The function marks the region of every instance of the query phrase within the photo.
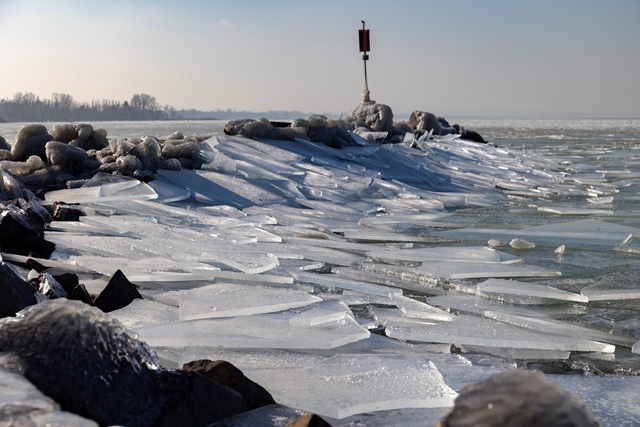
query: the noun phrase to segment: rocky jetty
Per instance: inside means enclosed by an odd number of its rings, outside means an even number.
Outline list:
[[[455,134],[464,139],[476,142],[487,143],[480,134],[457,124],[451,125],[443,118],[428,112],[416,111],[412,113],[408,122],[393,122],[393,112],[389,106],[376,103],[362,103],[354,108],[348,117],[338,120],[333,120],[321,115],[312,115],[305,119],[301,118],[295,119],[288,125],[284,127],[280,123],[272,122],[265,118],[256,120],[252,119],[237,120],[228,122],[224,130],[225,134],[233,136],[238,135],[250,138],[259,138],[288,140],[303,139],[308,141],[317,142],[333,147],[351,146],[359,145],[352,133],[359,135],[371,142],[388,143],[399,143],[405,141],[409,134],[410,139],[417,139],[425,135],[444,135]]]

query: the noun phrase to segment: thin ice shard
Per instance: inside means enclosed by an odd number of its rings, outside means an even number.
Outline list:
[[[546,269],[541,267],[533,266],[522,266],[514,264],[496,264],[483,263],[435,262],[431,261],[429,262],[424,262],[418,271],[422,274],[426,274],[447,279],[460,279],[502,277],[557,277],[561,276],[561,272]]]
[[[427,325],[422,322],[409,322],[408,319],[394,324],[389,320],[385,326],[387,335],[393,338],[413,341],[434,342],[507,348],[576,351],[587,351],[611,353],[615,350],[615,346],[594,341],[572,337],[567,337],[534,331],[494,321],[490,319],[462,315],[457,317],[451,322],[447,322],[431,325]]]
[[[366,338],[371,334],[348,316],[339,321],[325,323],[311,327],[295,325],[288,323],[293,314],[263,314],[230,318],[207,319],[144,327],[135,330],[145,342],[152,346],[176,348],[181,347],[239,348],[322,349],[333,348]]]
[[[332,274],[318,274],[303,272],[302,271],[293,273],[295,278],[300,282],[307,283],[311,283],[324,286],[341,288],[359,292],[385,296],[392,295],[402,295],[402,290],[395,288],[350,280],[342,278]]]
[[[390,261],[397,260],[424,262],[439,261],[469,263],[501,263],[508,264],[522,262],[522,258],[517,257],[485,247],[437,247],[433,248],[422,248],[398,250],[380,250],[367,252],[367,256],[376,260]]]
[[[446,383],[434,363],[420,356],[386,355],[338,355],[327,359],[319,365],[265,369],[245,369],[246,374],[270,390],[276,400],[284,404],[322,415],[340,419],[354,414],[402,408],[425,408],[450,407],[457,395]],[[309,386],[302,388],[295,385],[302,381]]]
[[[180,320],[189,320],[249,315],[281,311],[304,306],[322,301],[321,299],[305,292],[279,287],[253,286],[219,283],[218,283],[186,291],[180,300]]]
[[[531,283],[527,283],[510,280],[494,279],[490,279],[478,284],[477,289],[483,293],[492,293],[507,294],[536,297],[567,301],[581,302],[585,303],[589,301],[586,296],[565,291],[548,286]]]

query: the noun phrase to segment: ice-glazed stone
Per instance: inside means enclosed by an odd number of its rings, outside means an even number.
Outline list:
[[[19,313],[17,318],[8,318],[0,321],[0,352],[15,352],[27,362],[25,377],[41,390],[67,410],[95,420],[101,425],[124,425],[131,426],[164,425],[169,419],[189,425],[206,425],[247,410],[247,403],[237,394],[208,380],[189,374],[161,369],[154,353],[118,322],[98,309],[83,303],[60,298],[27,308]],[[184,420],[194,420],[193,406],[202,403],[202,399],[208,400],[207,404],[197,408],[198,423]]]
[[[56,427],[98,427],[98,423],[71,413],[61,411],[59,405],[51,398],[46,396],[19,373],[10,372],[0,367],[0,412],[3,424],[15,427],[45,426]]]
[[[554,254],[561,255],[563,255],[565,251],[565,245],[562,245],[560,246],[554,250]]]
[[[535,248],[535,243],[526,241],[527,240],[516,238],[511,240],[509,244],[512,248],[517,249],[531,249]]]
[[[567,426],[584,427],[599,427],[601,422],[590,412],[585,403],[546,378],[543,373],[511,370],[493,376],[485,381],[470,385],[462,389],[455,401],[455,407],[435,427],[563,427]]]

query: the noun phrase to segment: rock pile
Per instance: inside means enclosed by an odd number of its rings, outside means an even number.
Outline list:
[[[202,164],[199,153],[205,148],[200,139],[177,132],[170,136],[159,139],[155,137],[108,139],[106,130],[93,128],[90,124],[68,124],[56,125],[49,131],[43,124],[32,124],[21,127],[13,143],[9,146],[4,139],[0,140],[0,169],[5,171],[0,188],[6,199],[24,197],[22,192],[25,188],[39,194],[48,190],[64,188],[68,181],[90,178],[98,172],[126,175],[146,181],[152,180],[152,173],[159,169],[177,170],[199,168]]]
[[[487,143],[478,133],[472,130],[468,130],[458,124],[450,125],[446,119],[425,111],[413,111],[408,122],[393,122],[393,113],[390,107],[384,104],[364,103],[357,106],[345,119],[333,120],[321,115],[312,115],[305,119],[301,118],[295,119],[288,125],[283,127],[280,122],[270,122],[267,118],[237,120],[228,122],[224,129],[226,135],[239,135],[249,138],[259,138],[289,140],[300,138],[308,141],[319,142],[332,147],[352,146],[357,145],[355,140],[351,137],[350,132],[358,134],[371,142],[382,140],[383,143],[399,143],[404,141],[407,133],[414,134],[416,138],[430,132],[434,135],[459,134],[460,138],[482,143]]]

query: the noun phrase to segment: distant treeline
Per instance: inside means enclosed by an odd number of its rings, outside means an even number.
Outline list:
[[[18,93],[14,95],[13,99],[0,99],[0,122],[65,121],[75,122],[82,121],[107,121],[166,120],[179,119],[173,107],[159,105],[155,97],[145,94],[136,94],[128,101],[105,100],[82,103],[75,101],[71,95],[54,93],[50,99],[41,99],[33,93]]]
[[[157,102],[155,97],[147,94],[134,94],[130,101],[104,100],[99,101],[95,100],[88,103],[77,102],[71,95],[55,93],[51,95],[51,99],[41,99],[33,93],[22,93],[18,92],[12,99],[0,99],[0,122],[50,122],[111,121],[171,120],[230,120],[246,118],[256,118],[266,117],[272,120],[288,120],[308,116],[308,114],[300,111],[268,111],[264,112],[238,111],[230,109],[220,109],[209,111],[201,111],[193,109],[178,110],[170,106],[162,106]],[[324,113],[329,118],[339,118],[339,116]]]

